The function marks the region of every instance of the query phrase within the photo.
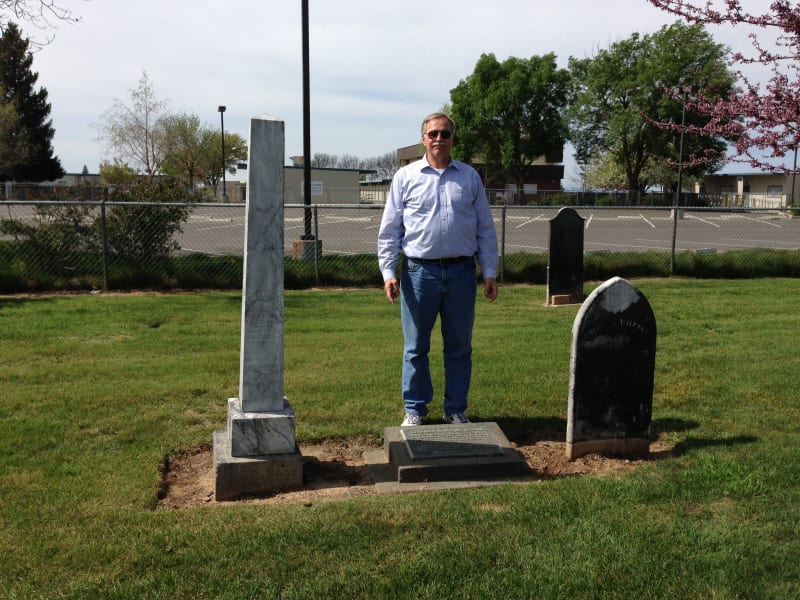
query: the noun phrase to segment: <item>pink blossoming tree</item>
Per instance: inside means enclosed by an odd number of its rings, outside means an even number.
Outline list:
[[[753,48],[749,52],[735,51],[731,59],[740,66],[738,74],[742,84],[729,99],[711,99],[700,96],[690,99],[691,109],[712,117],[703,128],[687,126],[685,132],[706,135],[720,135],[732,141],[735,151],[729,158],[734,161],[747,162],[753,167],[789,174],[797,172],[797,150],[800,143],[800,78],[798,70],[800,55],[800,3],[794,4],[784,0],[776,0],[770,4],[769,11],[763,14],[753,14],[747,11],[739,0],[710,0],[706,2],[691,2],[687,0],[647,0],[654,6],[681,17],[691,23],[742,26],[753,29],[749,36]],[[741,71],[744,65],[763,64],[772,75],[765,84],[751,82]],[[769,47],[759,38],[758,29],[773,30],[778,34]],[[690,161],[703,161],[703,157],[691,156]]]

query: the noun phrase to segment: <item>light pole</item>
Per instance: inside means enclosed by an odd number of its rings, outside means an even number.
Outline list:
[[[793,206],[795,202],[795,183],[797,172],[797,156],[798,150],[797,145],[795,145],[794,152],[794,159],[792,177],[791,197],[789,203],[790,206]]]
[[[224,113],[227,107],[221,104],[218,108],[218,112],[220,113],[221,129],[221,152],[222,156],[221,160],[222,164],[222,193],[223,203],[228,201],[226,190],[226,176],[225,145],[224,122]]]
[[[301,0],[302,52],[303,92],[303,143],[304,165],[304,233],[300,239],[307,240],[314,240],[315,236],[311,232],[312,219],[311,200],[311,154],[310,131],[310,77],[309,36],[309,0]]]

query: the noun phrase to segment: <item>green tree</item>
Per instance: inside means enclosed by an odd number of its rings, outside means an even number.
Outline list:
[[[203,182],[212,187],[216,187],[218,181],[222,174],[222,145],[221,132],[217,129],[201,124],[198,115],[184,113],[168,117],[165,126],[167,150],[162,168],[163,172],[174,177],[187,187],[191,188],[198,182]],[[237,163],[247,160],[247,146],[245,140],[236,133],[228,132],[225,136],[225,169],[234,174]]]
[[[567,130],[564,114],[567,106],[570,76],[567,70],[557,68],[555,55],[551,53],[526,59],[511,57],[500,63],[493,54],[484,54],[479,58],[473,73],[451,90],[452,115],[458,126],[453,154],[462,160],[479,162],[488,186],[502,184],[509,178],[515,182],[518,190],[522,190],[527,167],[543,156],[556,161],[562,160]]]
[[[151,182],[160,171],[167,149],[166,131],[167,115],[167,102],[158,98],[146,72],[143,72],[137,88],[129,90],[130,102],[126,103],[115,98],[112,107],[104,113],[100,129],[100,137],[115,160],[130,164],[148,177]]]
[[[197,180],[204,181],[208,178],[209,172],[213,170],[212,161],[222,152],[215,149],[215,145],[218,141],[208,127],[203,127],[198,116],[193,114],[182,113],[168,117],[166,121],[165,130],[167,151],[162,167],[163,172],[174,177],[187,187],[192,188]]]
[[[620,164],[616,162],[612,152],[602,152],[597,151],[581,166],[582,184],[589,189],[623,191],[628,189],[628,181],[625,172]],[[642,178],[653,183],[660,183],[664,189],[673,189],[677,184],[676,172],[666,163],[659,159],[650,159],[642,170]],[[683,189],[691,189],[694,183],[694,178],[685,175],[682,182]]]
[[[33,181],[49,181],[60,177],[65,173],[59,161],[53,154],[52,140],[55,132],[50,117],[51,106],[48,102],[48,91],[44,88],[35,89],[39,74],[32,71],[33,56],[29,50],[29,42],[14,23],[8,23],[0,40],[0,104],[7,119],[12,113],[16,113],[16,119],[13,125],[4,129],[0,145],[9,160],[0,170],[0,180]]]
[[[652,181],[655,162],[678,162],[678,134],[673,130],[657,127],[654,123],[680,123],[683,105],[682,92],[670,92],[677,88],[701,90],[706,98],[728,98],[735,82],[735,76],[726,66],[727,49],[718,43],[699,25],[690,26],[677,22],[651,35],[633,34],[630,38],[615,43],[592,58],[569,60],[575,86],[573,102],[569,114],[571,139],[576,149],[578,163],[587,163],[593,155],[608,153],[624,172],[629,190],[644,191],[649,185],[662,182]],[[725,140],[720,137],[688,136],[684,138],[684,159],[706,155],[707,151],[720,152],[725,149]],[[718,163],[685,160],[687,175],[695,177],[717,169]],[[709,118],[688,109],[684,118],[688,126],[701,127]]]
[[[28,159],[29,149],[26,132],[20,128],[20,115],[16,108],[16,102],[12,101],[5,103],[0,103],[0,173],[12,169],[15,165]]]
[[[581,165],[581,170],[583,182],[586,187],[590,189],[601,190],[614,190],[616,191],[625,189],[627,182],[625,174],[613,160],[610,153],[598,153],[592,155],[586,162]]]
[[[207,169],[202,177],[208,185],[215,188],[222,176],[224,163],[226,172],[231,174],[235,173],[237,164],[247,160],[248,148],[246,140],[238,134],[226,131],[224,140],[225,150],[224,160],[222,154],[222,137],[219,130],[211,129],[207,134],[210,139],[207,165]]]
[[[127,164],[122,162],[115,158],[112,162],[104,161],[100,162],[99,170],[100,180],[103,185],[130,185],[136,183],[138,176],[136,170]]]

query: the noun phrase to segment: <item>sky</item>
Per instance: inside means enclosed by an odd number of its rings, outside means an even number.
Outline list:
[[[196,114],[207,126],[220,126],[219,105],[225,105],[224,130],[248,137],[250,118],[267,113],[285,122],[286,157],[303,154],[302,57],[301,0],[55,0],[81,20],[77,24],[57,23],[54,29],[40,30],[19,22],[25,34],[37,41],[53,35],[52,41],[34,54],[33,70],[39,74],[38,85],[47,89],[52,108],[55,152],[67,172],[97,171],[100,161],[110,157],[98,137],[98,125],[117,99],[126,103],[145,71],[159,99],[167,101],[170,112]],[[472,73],[482,53],[493,53],[499,60],[555,53],[560,67],[566,67],[569,57],[586,58],[633,33],[650,34],[677,19],[644,0],[497,0],[463,0],[441,3],[425,0],[309,0],[309,33],[311,153],[348,154],[366,159],[418,142],[421,118],[448,103],[450,90]],[[709,29],[716,41],[744,51],[751,47],[745,29],[724,26]],[[577,180],[577,167],[567,151],[565,185]],[[744,0],[754,10],[767,7],[770,0]]]

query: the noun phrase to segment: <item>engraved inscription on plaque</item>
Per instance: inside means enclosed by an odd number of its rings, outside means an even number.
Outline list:
[[[440,427],[401,427],[401,436],[404,441],[411,460],[419,460],[443,458],[453,458],[502,455],[503,453],[496,438],[484,429],[466,426],[449,425]]]

